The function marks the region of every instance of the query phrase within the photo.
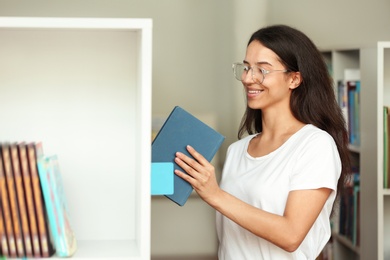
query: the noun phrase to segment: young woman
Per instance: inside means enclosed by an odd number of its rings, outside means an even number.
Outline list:
[[[345,122],[335,97],[332,82],[321,54],[313,43],[305,34],[288,26],[278,25],[263,28],[255,32],[250,38],[243,62],[233,64],[235,77],[242,82],[247,99],[247,108],[239,130],[239,140],[231,145],[228,149],[220,186],[217,182],[213,166],[191,147],[187,148],[194,159],[177,152],[175,162],[187,172],[175,171],[177,175],[189,182],[204,201],[217,210],[217,230],[219,241],[219,260],[300,259],[315,259],[329,240],[331,234],[330,225],[330,218],[337,193],[342,187],[350,168],[348,152],[348,138]]]

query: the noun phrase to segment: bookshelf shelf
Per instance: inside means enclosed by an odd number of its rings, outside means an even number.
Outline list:
[[[78,250],[72,259],[120,259],[143,260],[150,259],[150,177],[151,147],[150,143],[151,123],[151,77],[152,19],[71,18],[54,18],[0,17],[0,92],[0,117],[2,124],[0,135],[3,141],[42,141],[45,154],[58,154],[71,222],[78,244]]]
[[[350,239],[349,239],[344,236],[337,233],[333,233],[332,235],[334,240],[338,241],[340,243],[358,255],[360,255],[360,248],[356,246],[352,243]]]
[[[359,153],[360,153],[360,146],[353,145],[349,145],[349,148],[350,152]]]

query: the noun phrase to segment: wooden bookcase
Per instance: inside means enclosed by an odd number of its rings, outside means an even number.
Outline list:
[[[0,133],[1,141],[42,141],[45,154],[58,154],[71,221],[78,243],[78,249],[73,259],[97,258],[143,260],[150,259],[150,223],[151,101],[152,21],[148,19],[70,18],[44,18],[0,17],[0,118],[1,124]]]

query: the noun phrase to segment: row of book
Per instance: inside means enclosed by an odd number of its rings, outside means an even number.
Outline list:
[[[43,152],[42,143],[34,143],[16,142],[14,143],[0,143],[0,256],[12,258],[34,258],[49,257],[55,254],[59,256],[72,256],[76,250],[77,244],[73,231],[69,222],[69,216],[66,204],[58,161],[57,156],[45,156]]]
[[[358,168],[353,168],[352,175],[350,179],[347,183],[342,192],[340,198],[340,205],[338,229],[336,232],[351,241],[354,246],[360,246],[360,182],[360,174]]]
[[[347,124],[349,135],[349,143],[355,146],[360,146],[360,88],[360,69],[346,69],[344,72],[344,79],[337,82],[338,102],[343,112],[344,117]]]

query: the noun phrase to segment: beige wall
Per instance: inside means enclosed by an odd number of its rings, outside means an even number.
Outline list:
[[[345,0],[341,1],[335,0],[322,1],[300,0],[291,1],[275,0],[269,1],[268,17],[267,22],[271,24],[278,23],[285,23],[296,27],[308,34],[321,49],[362,47],[369,46],[375,46],[376,42],[380,40],[390,40],[390,1],[386,0],[374,0],[370,1],[360,0]]]
[[[179,105],[196,114],[213,114],[217,119],[216,128],[227,137],[219,157],[222,163],[228,144],[235,140],[238,126],[245,104],[244,97],[239,83],[234,80],[231,71],[231,62],[242,60],[245,54],[245,47],[251,33],[265,24],[285,23],[294,26],[308,34],[321,49],[354,47],[372,45],[379,40],[390,40],[390,0],[359,1],[353,0],[339,1],[335,0],[327,1],[297,0],[293,1],[271,0],[55,0],[0,0],[0,16],[41,16],[64,17],[109,17],[152,18],[154,23],[153,36],[153,115],[167,115],[175,105]],[[185,207],[166,210],[176,205],[163,206],[168,202],[162,198],[152,200],[152,253],[164,255],[173,254],[211,254],[215,252],[217,244],[215,239],[214,222],[214,212],[205,204],[193,197]],[[176,223],[180,223],[180,227],[175,230]]]

